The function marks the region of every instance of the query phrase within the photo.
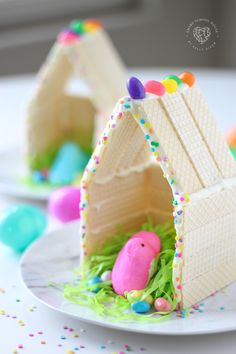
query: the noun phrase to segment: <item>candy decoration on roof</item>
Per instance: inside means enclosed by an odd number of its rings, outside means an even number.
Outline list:
[[[160,82],[153,80],[148,80],[144,85],[145,90],[146,92],[154,94],[158,96],[163,96],[165,94],[166,90],[164,85]]]
[[[97,30],[103,27],[101,22],[99,20],[93,19],[89,19],[85,21],[84,22],[84,29],[85,33],[92,32]]]
[[[76,20],[75,20],[71,22],[69,26],[70,29],[76,33],[80,35],[83,35],[85,33],[84,26],[84,22]]]
[[[167,92],[168,93],[172,93],[176,92],[178,88],[178,84],[177,84],[176,80],[170,79],[164,79],[162,82],[163,86],[164,85]]]
[[[94,19],[90,19],[90,20],[83,21],[75,20],[70,23],[68,28],[63,29],[59,34],[58,37],[58,41],[59,43],[68,44],[74,43],[74,42],[79,40],[81,36],[83,36],[89,33],[96,31],[101,28],[102,28],[102,25],[100,21]]]
[[[230,129],[226,135],[226,140],[230,148],[231,153],[232,153],[235,160],[236,160],[236,125]]]
[[[64,29],[63,31],[59,33],[58,38],[57,38],[59,43],[68,44],[74,43],[74,42],[79,40],[80,37],[74,32],[69,29]]]
[[[130,97],[134,99],[141,99],[145,98],[145,90],[143,85],[140,80],[135,77],[131,77],[128,81],[127,83],[127,87]]]
[[[165,78],[165,80],[170,80],[168,79],[176,81],[177,84],[180,85],[184,82],[177,76],[175,75],[167,75]]]
[[[190,72],[184,72],[180,74],[179,77],[184,83],[188,84],[189,87],[193,86],[195,82],[195,76]]]

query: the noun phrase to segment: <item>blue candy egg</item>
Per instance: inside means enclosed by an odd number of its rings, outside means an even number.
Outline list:
[[[127,87],[130,97],[134,99],[141,99],[145,98],[146,92],[145,94],[145,89],[143,85],[140,80],[135,77],[131,77],[128,81],[127,83]]]
[[[145,313],[149,311],[150,309],[150,304],[148,302],[144,301],[138,301],[134,302],[131,306],[132,310],[137,313]]]
[[[102,279],[98,276],[97,276],[93,278],[92,278],[87,282],[87,286],[91,286],[97,284],[102,283]],[[96,293],[102,289],[98,286],[99,287],[94,287],[91,291],[95,293]]]
[[[87,154],[82,151],[80,147],[76,144],[72,142],[69,142],[62,145],[51,167],[49,175],[49,181],[53,184],[61,185],[70,184],[73,182],[79,172],[83,170],[88,162],[89,158]]]
[[[39,171],[33,171],[32,174],[32,178],[33,182],[38,183],[42,182],[46,180],[45,176]]]
[[[47,223],[47,219],[45,214],[38,208],[28,204],[21,204],[6,209],[0,216],[0,241],[6,245],[19,252],[24,251],[30,243],[39,237],[45,230]]]

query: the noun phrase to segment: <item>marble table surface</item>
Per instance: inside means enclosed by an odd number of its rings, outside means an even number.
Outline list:
[[[190,336],[177,337],[156,336],[128,333],[98,327],[80,322],[46,308],[30,296],[19,281],[19,256],[0,244],[0,354],[16,353],[29,354],[70,354],[70,350],[87,354],[107,353],[112,354],[134,353],[161,354],[178,353],[223,353],[235,353],[236,341],[236,336],[234,332],[214,335]],[[4,78],[0,79],[0,151],[12,146],[22,144],[23,138],[23,120],[27,101],[35,85],[32,75],[26,76]],[[235,87],[236,77],[236,71],[215,71],[194,70],[199,82],[221,127],[225,131],[236,122]],[[179,72],[179,69],[160,69],[142,70],[131,70],[142,78],[149,79],[162,78],[164,74],[172,72]],[[0,195],[0,211],[6,207],[25,200]],[[61,226],[54,220],[50,219],[49,230]],[[46,211],[46,205],[41,202],[34,203]]]

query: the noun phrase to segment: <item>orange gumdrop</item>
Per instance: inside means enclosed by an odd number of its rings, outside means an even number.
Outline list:
[[[84,22],[84,26],[85,32],[91,32],[95,31],[100,28],[102,28],[102,24],[99,20],[93,19],[89,19]]]
[[[230,146],[236,149],[236,125],[230,129],[226,135],[226,140],[229,146]]]
[[[180,74],[179,77],[181,80],[189,86],[192,87],[195,82],[195,76],[190,72],[184,72]]]

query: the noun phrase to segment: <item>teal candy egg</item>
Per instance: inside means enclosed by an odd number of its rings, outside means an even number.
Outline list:
[[[93,285],[97,284],[101,284],[102,283],[102,279],[98,276],[95,276],[95,277],[91,279],[87,282],[87,286],[90,286],[88,287],[92,286],[92,289],[91,291],[94,293],[96,293],[100,291],[101,289],[101,287],[97,286],[98,287],[93,287]]]
[[[148,302],[144,301],[138,301],[134,302],[131,306],[132,310],[137,313],[145,313],[149,311],[150,309],[150,304]]]
[[[30,243],[39,237],[44,232],[47,225],[47,219],[45,214],[38,208],[28,204],[21,204],[5,209],[0,216],[0,241],[11,248],[19,252],[24,251]]]

